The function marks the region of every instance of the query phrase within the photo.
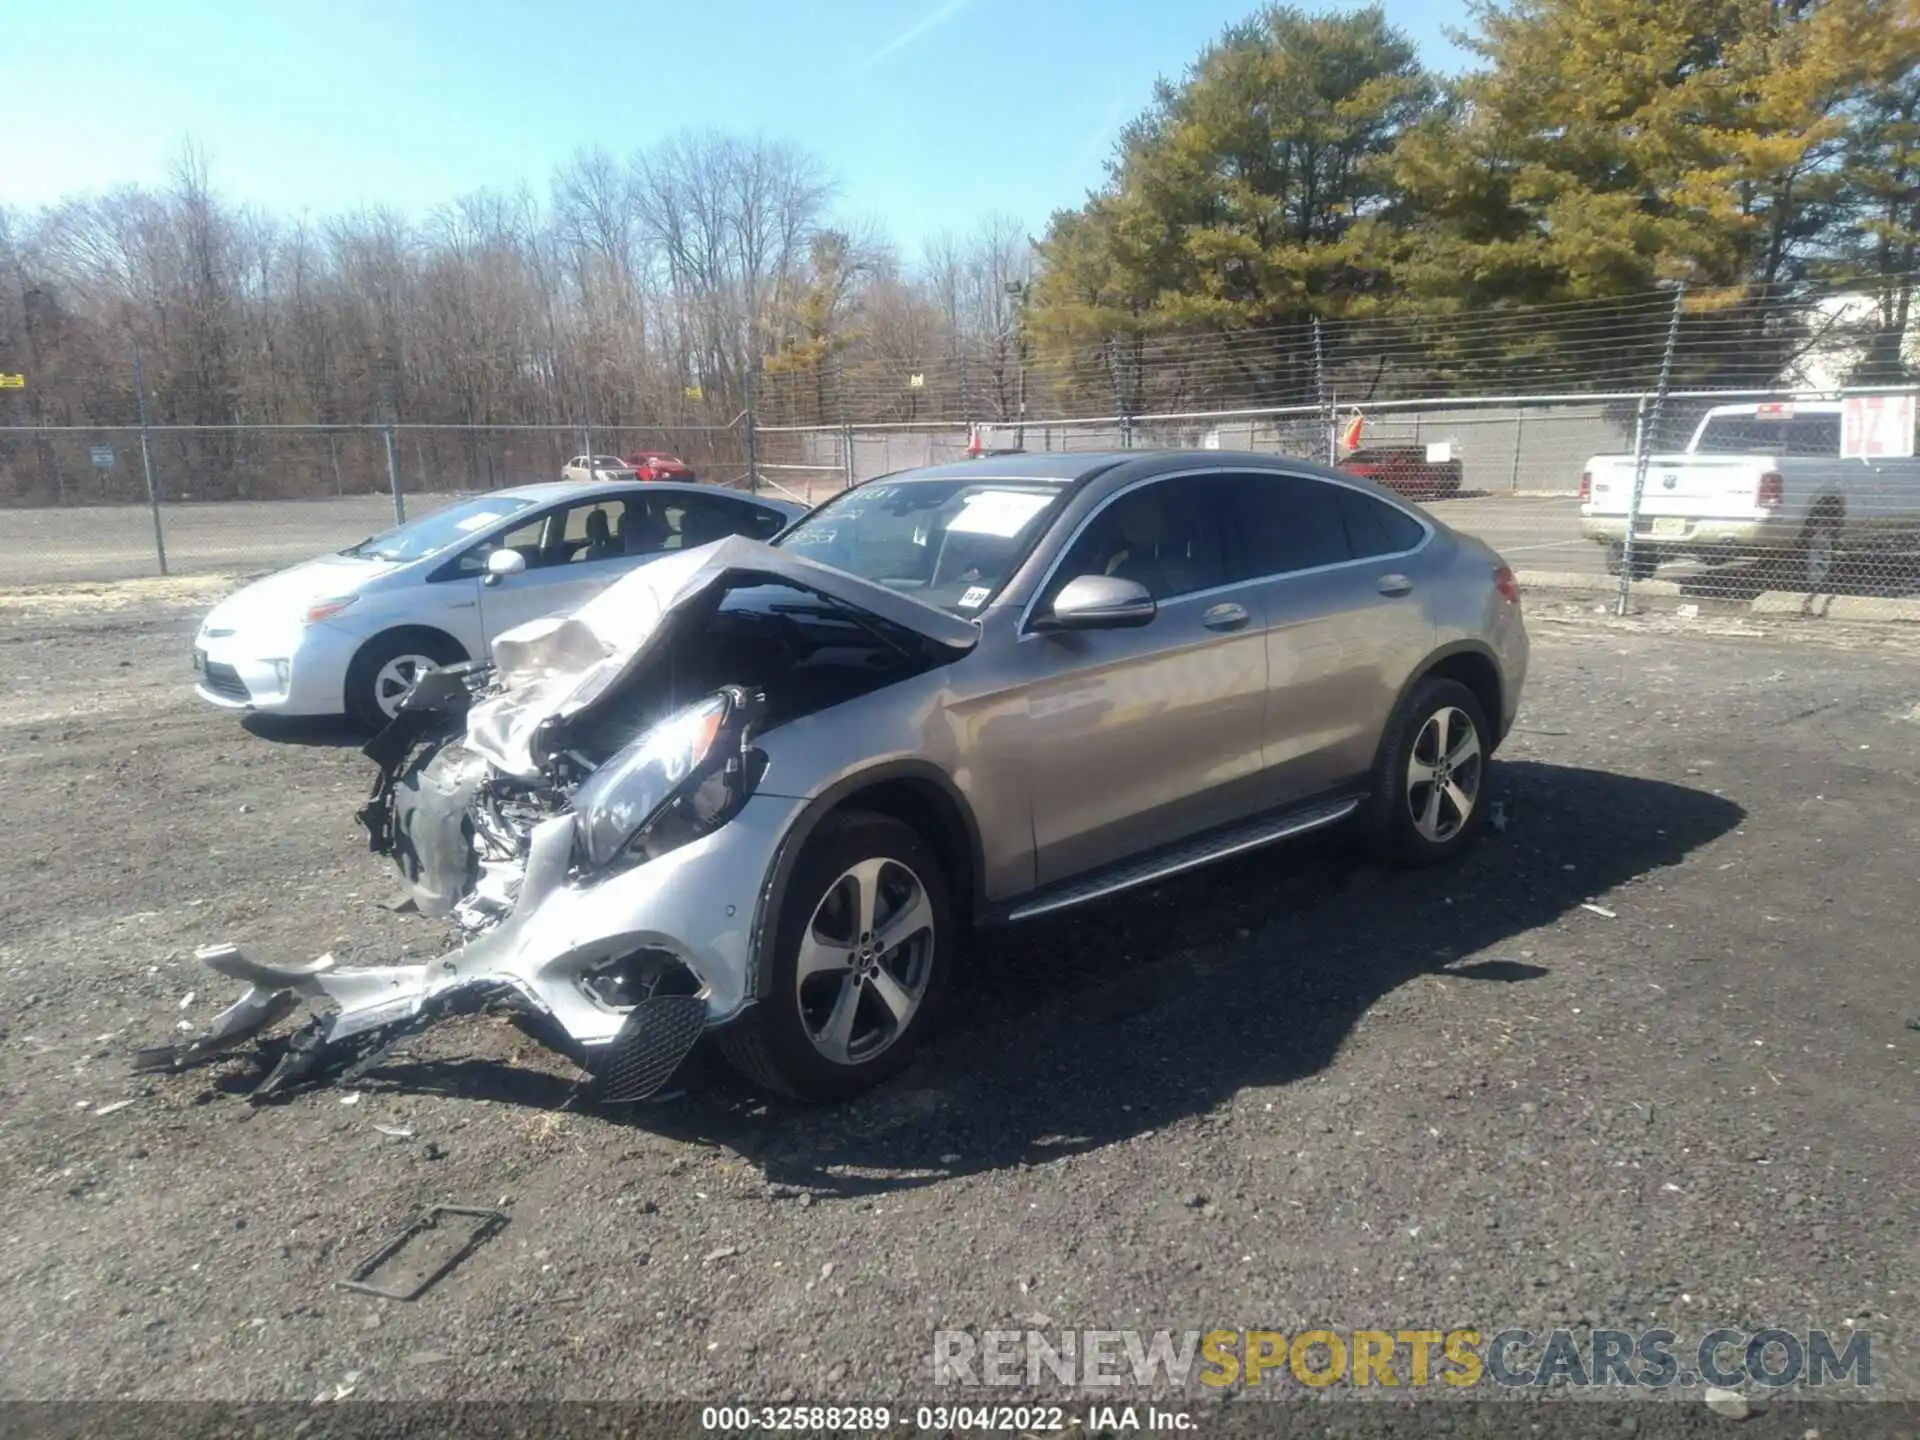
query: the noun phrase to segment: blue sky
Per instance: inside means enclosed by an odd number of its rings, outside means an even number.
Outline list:
[[[69,193],[161,181],[177,144],[189,136],[209,154],[216,190],[289,217],[385,204],[416,214],[466,191],[528,181],[543,195],[552,167],[581,146],[599,144],[620,155],[687,124],[778,136],[810,148],[838,179],[841,214],[874,218],[910,249],[926,236],[999,210],[1039,228],[1053,209],[1078,203],[1095,183],[1118,128],[1147,103],[1156,75],[1176,75],[1223,26],[1259,8],[1253,0],[847,0],[810,4],[760,0],[660,3],[656,0],[215,0],[12,0],[0,48],[0,203],[35,206]],[[1441,30],[1464,23],[1464,0],[1387,0],[1387,11],[1439,69],[1463,62]]]

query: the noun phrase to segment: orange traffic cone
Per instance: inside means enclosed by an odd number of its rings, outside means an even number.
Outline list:
[[[1364,416],[1356,411],[1341,438],[1341,444],[1346,450],[1351,451],[1359,447],[1364,425]]]

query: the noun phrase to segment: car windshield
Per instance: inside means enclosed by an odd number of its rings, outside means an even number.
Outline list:
[[[468,538],[530,505],[525,499],[497,495],[456,503],[364,541],[340,553],[352,557],[406,563],[432,556]]]
[[[626,468],[626,462],[617,457],[611,456],[598,456],[594,458],[595,468]]]
[[[844,493],[803,519],[774,542],[781,547],[964,616],[975,614],[995,596],[1033,540],[1052,519],[1066,490],[1064,482],[967,479],[869,483]]]

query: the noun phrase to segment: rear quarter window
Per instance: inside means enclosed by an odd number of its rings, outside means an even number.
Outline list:
[[[1402,553],[1415,548],[1425,536],[1425,529],[1420,523],[1398,508],[1352,489],[1340,486],[1339,509],[1348,537],[1353,557],[1359,559]]]
[[[1351,492],[1346,487],[1307,477],[1268,473],[1243,473],[1227,476],[1230,532],[1234,558],[1232,579],[1247,579],[1297,572],[1345,562],[1354,558],[1338,497]]]

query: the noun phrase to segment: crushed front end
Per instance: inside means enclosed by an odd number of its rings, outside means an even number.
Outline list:
[[[735,1019],[753,998],[758,917],[777,855],[806,801],[761,790],[768,762],[758,737],[787,721],[939,664],[972,644],[973,626],[812,563],[737,537],[642,567],[572,614],[532,622],[494,639],[492,666],[461,665],[426,674],[403,699],[394,721],[365,747],[378,775],[360,818],[374,853],[389,857],[414,908],[451,926],[452,948],[427,963],[343,968],[327,956],[293,967],[263,963],[226,944],[201,951],[207,965],[250,989],[193,1042],[142,1053],[142,1069],[175,1069],[247,1044],[308,1001],[317,1017],[291,1040],[257,1096],[368,1068],[395,1042],[451,1013],[497,1006],[591,1073],[606,1100],[635,1100],[657,1091],[707,1028]]]
[[[567,1055],[593,1076],[601,1099],[638,1101],[660,1089],[709,1025],[734,1014],[746,1000],[747,956],[763,846],[776,845],[787,807],[776,800],[745,817],[758,758],[751,743],[761,706],[758,695],[731,686],[677,712],[598,765],[579,753],[556,751],[537,780],[506,775],[461,743],[460,699],[485,685],[484,673],[446,676],[415,691],[397,721],[367,748],[380,768],[372,797],[360,813],[372,849],[391,858],[416,909],[451,921],[458,942],[447,954],[423,964],[348,968],[324,958],[295,968],[259,963],[230,946],[208,947],[200,958],[218,973],[249,983],[249,991],[192,1044],[142,1056],[146,1069],[175,1068],[243,1045],[309,1000],[322,1011],[294,1037],[255,1096],[265,1098],[322,1078],[353,1078],[397,1043],[440,1018],[484,1008],[507,1011],[534,1037]],[[737,850],[736,863],[712,863],[715,849]]]

